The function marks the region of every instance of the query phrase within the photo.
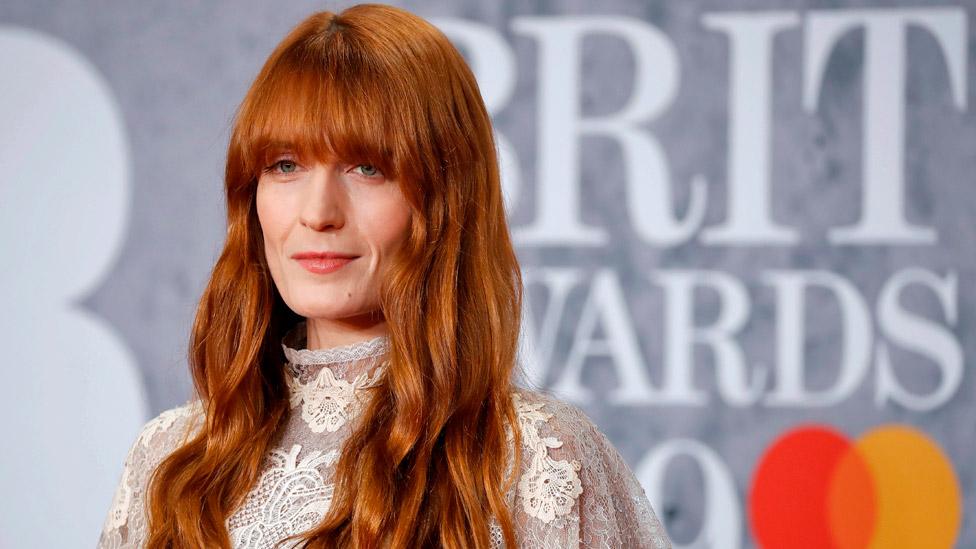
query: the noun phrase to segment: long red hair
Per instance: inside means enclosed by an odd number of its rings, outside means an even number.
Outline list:
[[[382,281],[381,304],[391,339],[390,362],[336,464],[335,495],[325,520],[301,537],[307,547],[423,547],[488,548],[490,519],[499,521],[507,547],[515,547],[514,526],[505,496],[519,467],[506,474],[511,449],[517,464],[521,457],[517,420],[511,398],[522,303],[522,279],[506,221],[491,123],[475,79],[459,52],[439,30],[421,18],[395,7],[365,3],[339,13],[317,12],[296,26],[271,54],[239,107],[228,149],[225,178],[228,227],[226,242],[203,293],[192,329],[189,358],[196,395],[203,402],[206,418],[196,435],[162,461],[149,481],[149,547],[230,547],[225,521],[257,482],[274,434],[289,414],[280,339],[300,318],[284,304],[270,277],[254,202],[257,177],[275,148],[283,144],[297,148],[300,156],[370,163],[399,184],[413,210],[409,237]]]

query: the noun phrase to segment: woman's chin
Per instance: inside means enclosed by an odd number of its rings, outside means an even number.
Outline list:
[[[330,322],[339,322],[351,324],[371,324],[382,319],[382,314],[374,308],[348,307],[337,307],[334,303],[317,306],[304,307],[296,311],[299,314],[310,320],[316,320]]]

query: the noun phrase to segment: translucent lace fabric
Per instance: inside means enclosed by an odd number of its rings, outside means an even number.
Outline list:
[[[540,392],[519,388],[513,395],[523,439],[523,456],[516,485],[509,491],[508,498],[514,517],[519,548],[671,548],[670,540],[633,473],[606,437],[579,408]],[[324,517],[332,500],[334,467],[362,404],[363,388],[378,381],[389,349],[389,341],[384,335],[345,346],[314,350],[305,349],[305,325],[303,321],[282,339],[292,414],[279,430],[272,450],[266,455],[261,477],[242,504],[226,521],[233,548],[271,548],[287,536],[311,529]],[[146,535],[145,488],[152,470],[202,425],[203,409],[197,401],[164,411],[146,424],[128,452],[119,483],[98,542],[98,548],[142,548]],[[500,528],[493,522],[490,531],[493,547],[504,548]],[[509,472],[514,451],[509,450]]]

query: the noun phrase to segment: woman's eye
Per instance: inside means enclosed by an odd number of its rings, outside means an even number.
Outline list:
[[[378,168],[372,165],[368,164],[360,164],[355,167],[364,169],[359,172],[368,177],[373,177],[381,174]]]
[[[267,173],[279,173],[286,174],[293,173],[297,170],[298,166],[295,161],[287,159],[282,159],[266,167],[264,171]]]

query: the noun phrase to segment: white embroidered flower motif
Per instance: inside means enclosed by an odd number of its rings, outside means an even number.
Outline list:
[[[324,367],[313,380],[305,384],[289,376],[286,377],[290,393],[290,404],[292,408],[302,404],[302,418],[313,432],[320,433],[324,431],[335,432],[347,422],[349,418],[358,413],[361,402],[357,395],[358,389],[375,381],[363,373],[358,376],[351,382],[336,377],[330,368]]]
[[[338,451],[334,449],[324,454],[319,451],[308,452],[299,462],[298,457],[302,447],[295,443],[287,453],[281,449],[274,449],[269,453],[262,475],[239,509],[229,518],[227,524],[233,547],[256,549],[272,548],[281,540],[290,535],[306,531],[319,523],[327,512],[332,500],[334,485],[326,485],[318,466],[329,467],[338,460]],[[294,547],[296,542],[284,547]]]
[[[332,348],[320,349],[302,349],[289,346],[290,342],[299,348],[306,343],[306,322],[302,321],[282,339],[282,349],[289,365],[286,380],[289,391],[291,408],[302,405],[302,418],[314,433],[335,432],[359,411],[362,387],[375,384],[386,365],[384,361],[374,366],[371,379],[362,366],[372,366],[376,361],[368,363],[360,362],[369,359],[378,359],[390,349],[389,336],[381,335],[367,340]],[[336,378],[336,371],[341,375],[343,370],[362,371],[351,382],[344,378]],[[303,381],[310,367],[322,367],[311,380]]]
[[[549,448],[561,448],[564,443],[553,437],[540,437],[538,423],[548,421],[553,415],[540,410],[545,403],[527,403],[522,401],[519,393],[514,393],[514,399],[523,437],[523,445],[531,451],[530,465],[520,478],[518,489],[524,511],[529,515],[548,523],[570,512],[577,498],[582,492],[582,486],[578,475],[581,465],[578,461],[554,460],[548,454]]]

